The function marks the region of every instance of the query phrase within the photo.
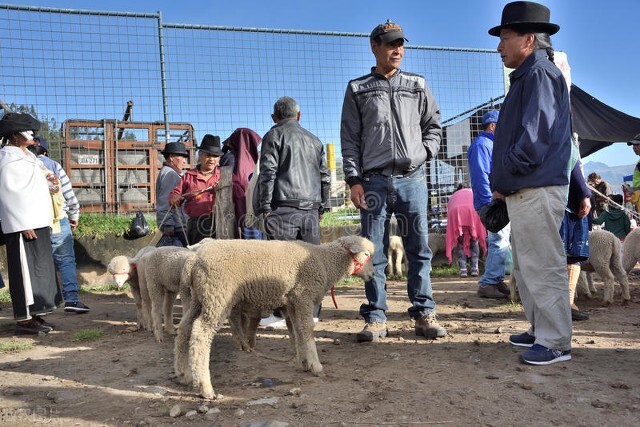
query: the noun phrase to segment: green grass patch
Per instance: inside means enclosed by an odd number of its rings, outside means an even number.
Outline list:
[[[130,229],[131,221],[135,215],[133,214],[122,215],[94,213],[83,213],[80,217],[78,226],[74,233],[75,237],[92,236],[100,238],[108,234],[124,235]],[[145,217],[151,233],[157,231],[157,223],[154,213],[146,213]]]
[[[120,289],[116,284],[96,285],[84,285],[79,288],[79,293],[83,294],[94,293],[108,292],[119,291],[125,291],[131,288],[126,282]]]
[[[439,266],[432,266],[431,277],[449,277],[458,275],[458,267],[455,265],[443,265]]]
[[[341,208],[333,212],[327,212],[323,214],[322,219],[320,223],[321,227],[327,227],[344,225],[359,224],[360,222],[360,211],[352,207],[350,208]]]
[[[2,288],[4,289],[0,290],[0,303],[7,303],[11,302],[10,294],[8,288]]]
[[[336,286],[352,286],[361,285],[365,282],[360,278],[355,276],[350,276],[348,277],[343,279],[338,282]]]
[[[71,341],[78,342],[82,342],[93,341],[101,339],[104,335],[103,331],[99,329],[85,329],[77,331],[71,338]]]
[[[4,354],[7,353],[15,353],[31,349],[33,346],[33,342],[9,340],[10,341],[0,341],[0,353]]]

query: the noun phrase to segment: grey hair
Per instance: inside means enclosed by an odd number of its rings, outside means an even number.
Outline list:
[[[553,62],[554,60],[554,51],[549,33],[534,33],[534,42],[533,49],[536,50],[542,49],[546,50],[549,60]]]
[[[278,99],[274,105],[274,110],[273,112],[275,119],[281,120],[289,118],[296,118],[300,111],[299,106],[296,101],[292,98],[285,96]]]

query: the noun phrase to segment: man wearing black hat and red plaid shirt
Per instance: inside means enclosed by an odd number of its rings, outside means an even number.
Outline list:
[[[489,34],[501,38],[497,49],[506,67],[516,69],[509,75],[511,84],[500,111],[500,119],[494,135],[491,183],[494,198],[505,200],[511,222],[514,274],[526,316],[531,325],[527,332],[509,337],[512,345],[529,348],[519,356],[522,362],[535,365],[545,365],[571,359],[572,322],[569,299],[566,253],[559,231],[564,215],[569,184],[569,175],[575,163],[572,159],[569,93],[563,74],[554,63],[550,36],[559,30],[559,26],[550,22],[550,9],[536,3],[519,1],[507,4],[503,10],[501,24],[489,30]]]

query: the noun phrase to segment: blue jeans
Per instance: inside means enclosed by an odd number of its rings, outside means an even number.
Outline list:
[[[385,269],[388,263],[389,229],[391,215],[395,214],[398,225],[398,234],[402,237],[406,256],[408,261],[408,279],[407,288],[409,299],[412,305],[408,310],[409,316],[415,319],[435,310],[436,305],[433,298],[430,277],[430,271],[432,252],[428,245],[428,200],[425,168],[424,165],[409,176],[399,177],[387,177],[383,175],[372,175],[364,178],[362,183],[368,208],[361,210],[361,235],[371,240],[376,247],[372,260],[374,267],[374,278],[365,283],[365,291],[368,302],[360,306],[360,314],[368,322],[386,322],[387,298]]]
[[[510,237],[510,223],[507,226],[497,233],[488,232],[487,243],[487,255],[484,273],[479,280],[479,285],[496,285],[504,281],[506,261],[509,253]]]
[[[76,268],[76,262],[74,250],[74,242],[68,218],[65,218],[60,221],[61,232],[56,234],[51,234],[50,238],[55,266],[60,273],[63,289],[63,294],[65,302],[79,302],[78,294],[79,286],[77,279]]]

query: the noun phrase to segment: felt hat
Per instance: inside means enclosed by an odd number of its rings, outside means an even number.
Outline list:
[[[4,115],[0,121],[0,137],[8,137],[16,133],[26,131],[37,131],[41,128],[41,123],[30,115],[25,113],[19,113],[9,112]]]
[[[502,14],[501,24],[490,29],[488,33],[493,36],[500,36],[501,30],[506,28],[516,30],[523,30],[527,32],[539,32],[546,33],[550,35],[557,33],[560,28],[559,25],[550,22],[550,10],[545,6],[534,2],[522,1],[517,1],[506,4],[503,9]]]
[[[166,143],[161,153],[166,157],[169,155],[178,155],[189,158],[189,156],[184,143],[180,142],[175,142],[171,143]]]
[[[377,25],[370,34],[370,40],[373,41],[378,36],[382,42],[388,43],[398,39],[403,39],[408,42],[404,35],[403,31],[400,25],[394,23],[389,20],[388,19],[386,23]]]
[[[206,134],[203,138],[200,146],[196,147],[200,150],[209,154],[216,156],[222,156],[223,154],[222,150],[219,136],[215,136],[210,134]]]

